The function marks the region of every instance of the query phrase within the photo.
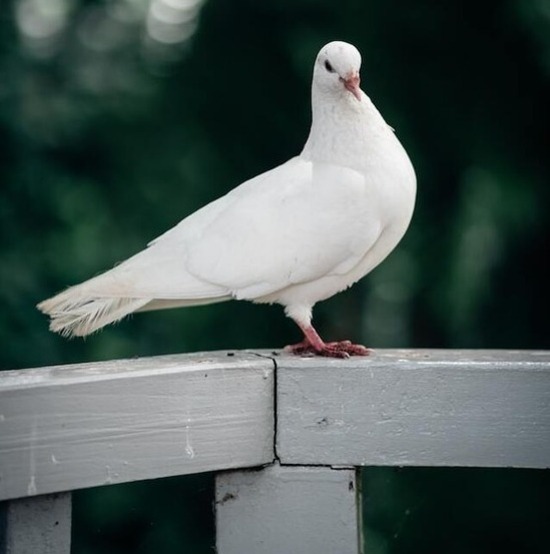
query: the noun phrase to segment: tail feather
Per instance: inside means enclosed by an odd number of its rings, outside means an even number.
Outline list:
[[[221,287],[195,277],[186,271],[179,257],[165,248],[151,246],[108,271],[84,282],[72,287],[37,305],[39,310],[50,316],[50,329],[66,337],[86,336],[134,312],[204,304],[228,300],[232,296]]]
[[[77,285],[37,305],[38,309],[51,317],[50,330],[59,333],[64,337],[84,336],[88,335],[111,323],[115,322],[146,305],[152,299],[146,298],[105,298],[82,293]]]

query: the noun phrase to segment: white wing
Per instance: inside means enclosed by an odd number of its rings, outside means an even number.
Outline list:
[[[345,273],[355,266],[375,242],[381,232],[381,223],[375,215],[376,207],[369,204],[368,183],[360,172],[337,166],[309,162],[298,157],[241,185],[224,197],[192,215],[152,244],[151,249],[162,248],[183,259],[186,273],[237,298],[252,299],[271,294],[292,284],[308,282],[327,275]],[[187,293],[184,287],[180,287],[174,282],[173,294],[185,299]]]
[[[101,275],[65,291],[39,305],[40,309],[52,317],[51,329],[69,335],[86,335],[134,311],[217,302],[232,298],[255,299],[275,293],[293,284],[309,282],[328,275],[345,274],[354,267],[376,241],[382,229],[375,205],[370,202],[369,185],[362,173],[338,166],[310,162],[298,157],[244,183],[225,196],[199,210],[150,244],[148,248]]]

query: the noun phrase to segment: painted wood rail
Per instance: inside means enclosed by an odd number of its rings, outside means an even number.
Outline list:
[[[271,351],[204,353],[0,372],[0,499],[2,503],[0,553],[70,553],[70,491],[88,487],[224,469],[217,477],[216,500],[217,541],[219,554],[307,552],[306,545],[318,554],[325,552],[356,553],[361,552],[356,471],[360,466],[405,465],[550,468],[550,351],[380,350],[368,358],[344,360],[294,357]],[[298,520],[288,516],[294,508],[303,514]]]

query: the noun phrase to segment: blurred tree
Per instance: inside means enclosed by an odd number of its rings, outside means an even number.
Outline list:
[[[33,307],[38,301],[112,266],[190,213],[243,181],[299,152],[308,132],[311,65],[319,46],[336,38],[354,43],[363,54],[362,84],[409,152],[417,171],[419,186],[417,207],[411,228],[396,252],[363,282],[316,308],[320,331],[328,337],[349,336],[373,346],[549,348],[547,316],[549,296],[548,245],[550,221],[545,211],[549,205],[548,109],[550,62],[550,9],[547,0],[449,0],[445,2],[390,0],[385,2],[285,0],[5,0],[0,21],[0,295],[1,369],[208,349],[281,346],[297,339],[297,331],[278,308],[236,303],[139,315],[84,341],[67,341],[48,332],[45,319]]]
[[[344,2],[335,10],[331,2],[214,2],[34,0],[14,0],[0,23],[0,115],[3,247],[0,253],[3,309],[0,322],[5,344],[0,365],[4,368],[203,349],[275,346],[294,341],[297,332],[278,309],[232,304],[138,316],[88,340],[68,342],[47,332],[45,319],[33,309],[37,301],[114,265],[188,214],[244,180],[298,153],[308,132],[311,63],[319,46],[333,38],[349,39],[364,53],[363,84],[409,151],[419,175],[418,205],[411,229],[400,247],[379,269],[352,290],[318,307],[316,315],[326,336],[349,335],[375,346],[548,347],[545,309],[548,299],[546,252],[549,160],[546,137],[546,107],[548,91],[548,13],[545,2],[453,2],[437,5],[427,1],[374,3]]]
[[[173,554],[177,553],[212,554],[214,542],[214,524],[212,514],[213,480],[211,474],[170,478],[111,486],[75,492],[73,496],[72,552],[76,554]]]
[[[370,468],[365,471],[363,504],[365,520],[365,552],[372,554],[466,554],[499,554],[505,551],[527,554],[542,554],[548,551],[547,524],[550,512],[547,500],[550,487],[550,471],[461,468]]]

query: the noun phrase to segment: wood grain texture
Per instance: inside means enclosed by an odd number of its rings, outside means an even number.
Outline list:
[[[217,554],[356,554],[360,552],[355,474],[354,470],[335,470],[324,467],[287,467],[276,465],[258,471],[241,471],[220,473],[216,479],[216,516]]]
[[[204,353],[14,371],[0,372],[0,500],[116,483],[223,469],[261,465],[273,461],[273,361],[250,353],[236,353],[233,357],[223,353]]]
[[[550,467],[550,353],[530,351],[489,351],[379,350],[369,357],[346,360],[329,360],[318,358],[299,358],[283,355],[277,357],[277,404],[278,408],[277,449],[281,462],[292,464],[435,466],[521,467],[542,468]]]
[[[230,357],[225,353],[207,353],[13,371],[0,373],[0,499],[16,498],[122,482],[199,472],[262,465],[273,461],[274,405],[274,364],[270,354],[238,353]],[[277,450],[282,463],[304,465],[410,465],[550,468],[550,352],[521,351],[444,351],[378,350],[370,358],[343,360],[274,355],[277,365]]]

